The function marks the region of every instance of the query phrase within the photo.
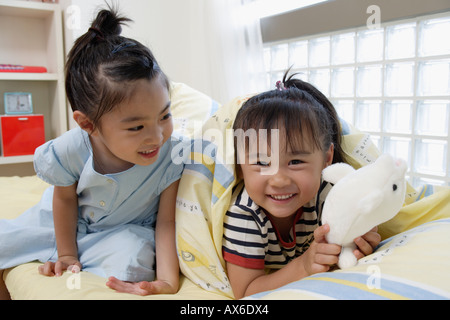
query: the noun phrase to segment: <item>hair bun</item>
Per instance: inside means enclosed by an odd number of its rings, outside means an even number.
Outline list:
[[[119,16],[118,11],[110,7],[109,10],[101,10],[98,14],[96,18],[92,23],[90,30],[96,31],[96,32],[100,33],[102,37],[111,36],[117,36],[121,34],[122,30],[121,26],[127,22],[132,21],[132,20],[125,17]]]

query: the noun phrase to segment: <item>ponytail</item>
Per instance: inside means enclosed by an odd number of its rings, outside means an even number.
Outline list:
[[[88,32],[93,32],[98,36],[100,32],[101,37],[118,36],[122,33],[122,29],[121,25],[132,21],[125,17],[119,16],[118,12],[114,8],[109,10],[101,10],[98,14],[96,18],[92,23],[91,27],[90,27]]]

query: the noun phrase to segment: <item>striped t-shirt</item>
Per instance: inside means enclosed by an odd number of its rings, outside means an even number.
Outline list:
[[[238,185],[233,193],[232,204],[228,210],[224,219],[223,252],[224,259],[228,262],[247,268],[257,269],[272,268],[281,268],[294,258],[299,256],[307,250],[313,240],[313,232],[319,226],[320,216],[320,210],[323,206],[323,202],[332,186],[328,182],[323,182],[316,197],[296,213],[294,224],[287,242],[280,238],[269,217],[249,196],[243,184]]]

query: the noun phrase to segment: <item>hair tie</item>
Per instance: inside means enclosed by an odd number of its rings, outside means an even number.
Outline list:
[[[278,91],[281,91],[286,90],[286,87],[285,87],[283,82],[281,81],[277,81],[276,83],[276,87]]]
[[[98,37],[100,40],[104,40],[105,39],[104,35],[102,31],[95,27],[91,27],[87,30],[94,32],[97,38]]]

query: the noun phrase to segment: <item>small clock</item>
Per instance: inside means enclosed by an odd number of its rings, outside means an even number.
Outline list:
[[[4,98],[5,114],[9,115],[14,114],[30,114],[33,112],[32,99],[32,94],[24,92],[4,92]]]

